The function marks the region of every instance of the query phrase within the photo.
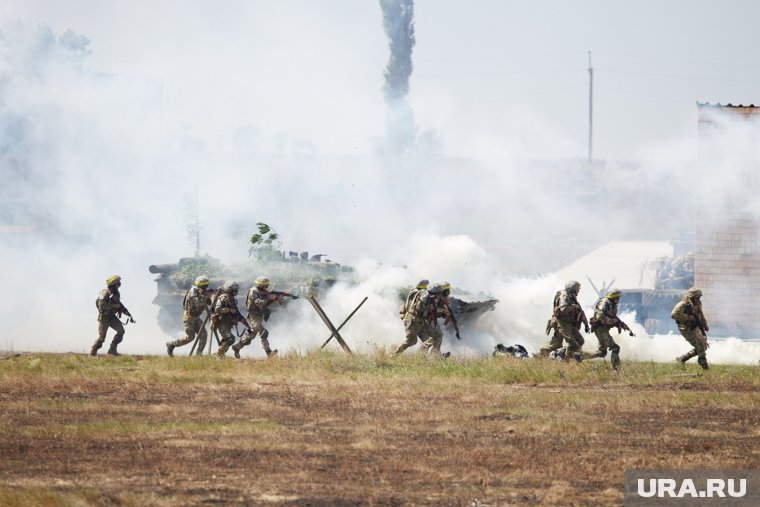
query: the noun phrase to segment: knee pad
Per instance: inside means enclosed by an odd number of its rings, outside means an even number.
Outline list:
[[[619,354],[620,350],[620,347],[617,345],[616,345],[610,349],[613,354]]]
[[[264,329],[263,329],[260,334],[261,339],[267,339],[269,334],[268,330]]]

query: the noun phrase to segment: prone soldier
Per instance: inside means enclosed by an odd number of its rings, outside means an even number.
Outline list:
[[[195,280],[193,285],[186,293],[183,300],[184,315],[183,316],[183,322],[185,330],[185,337],[172,341],[166,342],[167,354],[172,358],[174,348],[193,342],[197,336],[198,341],[196,355],[202,355],[207,339],[207,333],[203,322],[200,317],[204,310],[208,310],[208,307],[211,303],[208,290],[209,280],[206,276],[198,276]]]
[[[125,313],[128,317],[128,322],[135,322],[131,314],[125,306],[121,303],[119,288],[121,285],[121,277],[118,275],[114,275],[106,280],[107,288],[102,290],[96,300],[96,306],[98,310],[98,337],[92,347],[90,353],[91,356],[96,356],[98,351],[103,345],[109,327],[116,331],[107,353],[114,356],[120,355],[117,351],[117,346],[123,339],[125,333],[124,326],[120,320],[121,315]]]

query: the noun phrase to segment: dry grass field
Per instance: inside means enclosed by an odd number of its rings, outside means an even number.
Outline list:
[[[370,355],[311,353],[268,360],[152,357],[93,357],[71,354],[24,354],[0,358],[0,506],[175,505],[622,505],[624,470],[631,468],[760,468],[760,374],[755,366],[715,366],[703,375],[696,364],[682,371],[675,364],[625,363],[620,375],[610,371],[607,363],[563,364],[546,360],[505,358],[436,360],[416,354],[393,358],[382,350]]]

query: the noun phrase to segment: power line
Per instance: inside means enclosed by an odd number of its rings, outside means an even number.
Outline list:
[[[596,69],[603,72],[616,74],[635,75],[641,76],[691,80],[723,82],[746,84],[755,85],[760,85],[760,81],[751,81],[739,80],[701,76],[655,73],[629,71],[605,68],[600,68]]]

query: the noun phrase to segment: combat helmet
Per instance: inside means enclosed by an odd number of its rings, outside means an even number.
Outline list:
[[[441,293],[444,293],[445,297],[449,295],[451,290],[451,286],[449,282],[445,281],[440,284],[441,286]]]
[[[201,275],[202,276],[198,276],[195,280],[194,283],[197,287],[204,288],[208,286],[210,281],[208,277]]]
[[[255,285],[258,287],[268,288],[268,287],[270,283],[269,279],[265,277],[257,277],[255,281]]]
[[[440,294],[442,289],[441,285],[436,283],[429,286],[427,290],[430,294]]]
[[[121,283],[120,281],[121,279],[120,275],[113,275],[106,280],[106,283],[108,287],[114,286]]]
[[[425,289],[427,288],[429,284],[429,280],[425,279],[421,279],[421,280],[417,282],[416,287],[418,289]]]
[[[237,293],[239,289],[239,284],[236,282],[232,281],[229,281],[225,282],[222,288],[225,292],[230,293]]]
[[[609,289],[608,289],[605,296],[609,299],[618,299],[621,297],[622,293],[620,289],[615,288],[611,288]]]
[[[687,296],[691,299],[695,298],[699,298],[703,295],[702,290],[697,287],[691,287],[687,292]]]
[[[577,292],[580,288],[581,284],[578,281],[574,280],[569,280],[565,285],[565,290],[568,292],[573,292],[577,293]]]

